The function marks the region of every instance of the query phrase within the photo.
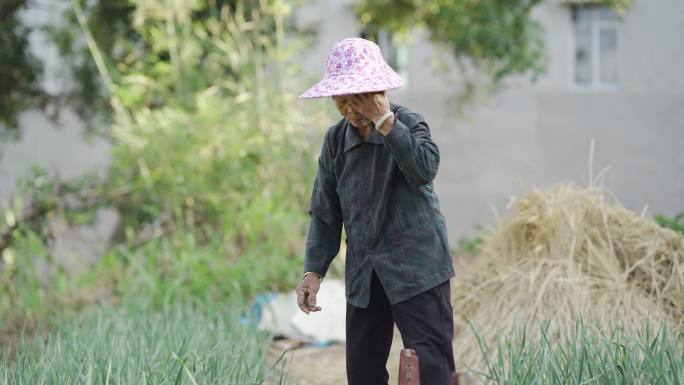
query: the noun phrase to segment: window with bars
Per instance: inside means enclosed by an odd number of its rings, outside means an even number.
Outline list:
[[[574,29],[574,83],[579,86],[615,86],[619,84],[619,52],[621,17],[614,10],[599,4],[573,4],[572,9],[572,17]]]

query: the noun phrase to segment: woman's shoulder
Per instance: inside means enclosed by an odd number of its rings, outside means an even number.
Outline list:
[[[345,118],[341,118],[337,123],[332,125],[326,130],[324,138],[324,147],[328,149],[331,153],[331,156],[334,160],[340,152],[344,142],[345,131],[347,126]]]
[[[346,125],[346,118],[341,118],[338,122],[328,128],[326,132],[326,140],[330,142],[333,145],[340,142],[345,133]]]

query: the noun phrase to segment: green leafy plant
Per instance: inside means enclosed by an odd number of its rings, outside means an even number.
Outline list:
[[[71,313],[60,316],[50,330],[46,330],[46,338],[33,338],[25,336],[11,353],[6,350],[0,356],[0,385],[66,384],[201,384],[285,384],[287,380],[284,374],[285,363],[284,354],[272,361],[267,361],[266,349],[270,334],[256,330],[253,324],[241,322],[240,314],[245,304],[232,302],[220,303],[215,302],[167,303],[158,311],[151,311],[145,299],[131,300],[116,307],[106,305],[90,307],[77,314]]]
[[[22,24],[17,14],[25,5],[23,1],[14,0],[0,3],[0,63],[0,139],[15,138],[19,137],[18,117],[19,113],[27,108],[44,107],[50,100],[49,95],[41,89],[40,84],[42,69],[42,63],[31,54],[29,47],[29,40],[30,28]]]
[[[484,244],[484,240],[481,235],[474,235],[476,236],[468,237],[464,236],[459,239],[458,244],[461,250],[471,255],[479,255]],[[475,225],[474,227],[479,234],[483,231],[483,225]]]
[[[291,273],[299,269],[301,261],[294,258],[288,259],[276,254],[262,254],[231,256],[226,250],[226,246],[218,234],[214,234],[207,240],[201,241],[190,231],[179,231],[169,236],[155,238],[139,246],[120,245],[110,250],[92,270],[78,277],[78,286],[86,293],[93,293],[100,298],[129,298],[140,296],[148,297],[150,309],[156,309],[166,302],[180,302],[204,299],[208,301],[221,302],[237,299],[251,298],[256,294],[265,290],[287,290],[297,283],[299,276]]]
[[[114,81],[118,82],[117,66],[136,58],[131,52],[141,52],[147,49],[147,41],[135,24],[141,20],[138,10],[143,7],[156,12],[162,8],[193,7],[188,17],[196,24],[215,19],[218,14],[241,12],[250,23],[252,16],[268,8],[286,10],[308,0],[277,1],[207,0],[178,2],[160,1],[143,3],[135,0],[82,0],[54,2],[36,2],[25,0],[7,0],[0,3],[0,42],[4,48],[0,53],[0,120],[0,138],[18,138],[21,132],[16,118],[23,111],[33,108],[40,108],[52,118],[56,118],[65,106],[76,112],[86,122],[88,134],[107,134],[112,112],[107,87],[99,73],[101,68],[91,59],[89,50],[78,27],[83,21],[105,59],[101,64],[110,71]],[[60,88],[47,90],[40,85],[43,74],[43,63],[30,52],[28,36],[34,32],[38,34],[46,33],[47,39],[40,44],[59,52],[61,65],[60,77],[66,80],[60,84]],[[312,30],[296,30],[296,25],[285,18],[282,30],[309,37],[313,36]],[[262,18],[258,23],[274,37],[277,29],[273,18]],[[51,18],[31,18],[30,23],[20,14],[27,12],[32,13],[49,13]],[[169,63],[172,59],[171,55],[163,54],[155,58],[158,63]],[[69,4],[77,4],[82,11],[81,21]],[[233,73],[232,78],[240,77],[240,73]]]
[[[539,341],[531,340],[525,327],[510,331],[508,336],[497,339],[497,344],[495,352],[483,341],[473,324],[469,323],[482,352],[485,364],[484,370],[468,368],[486,384],[502,384],[513,385],[546,384],[551,385],[570,384],[574,385],[585,384],[607,385],[612,384],[681,384],[684,377],[684,336],[680,333],[671,334],[669,327],[663,322],[658,330],[654,331],[650,321],[645,324],[639,336],[630,336],[618,329],[611,331],[609,335],[597,325],[589,326],[584,324],[581,317],[577,317],[574,330],[568,330],[560,336],[549,335],[548,330],[551,320],[540,323]]]
[[[108,178],[111,189],[128,189],[127,198],[115,204],[119,211],[126,214],[123,218],[129,244],[135,243],[144,228],[154,237],[175,237],[179,231],[191,231],[199,246],[219,241],[221,247],[214,257],[227,264],[239,264],[241,260],[254,260],[254,265],[291,267],[302,262],[302,242],[308,217],[305,209],[315,166],[312,146],[306,134],[312,122],[306,120],[302,111],[293,108],[295,68],[288,60],[289,53],[298,46],[296,41],[286,46],[283,40],[284,18],[290,11],[279,2],[263,2],[260,10],[252,10],[248,20],[239,1],[233,12],[225,11],[198,23],[191,16],[200,9],[193,3],[175,3],[171,8],[159,3],[141,3],[134,12],[135,29],[146,44],[147,51],[130,53],[135,57],[116,66],[119,72],[112,84],[112,102],[121,107],[111,134],[115,141]],[[275,288],[294,283],[285,270],[275,269],[279,274],[270,277],[269,286]],[[168,55],[169,62],[161,62],[156,58]],[[246,277],[258,275],[253,271],[243,271]]]
[[[8,232],[11,241],[1,247],[17,261],[28,261],[25,250],[16,244],[29,229],[37,235],[30,241],[46,249],[50,237],[32,224],[56,215],[68,215],[77,223],[86,223],[96,207],[115,207],[122,220],[115,245],[86,275],[68,278],[80,285],[80,291],[71,291],[70,305],[139,295],[147,297],[155,307],[168,299],[211,298],[217,302],[237,295],[247,297],[264,290],[285,290],[296,285],[303,260],[303,242],[308,220],[307,205],[317,163],[311,140],[327,128],[328,116],[299,109],[295,103],[298,86],[297,66],[291,62],[291,53],[302,48],[303,41],[295,37],[285,42],[285,31],[291,9],[281,1],[260,1],[258,7],[238,1],[198,19],[197,12],[204,12],[207,2],[173,2],[171,7],[159,2],[135,2],[131,16],[140,45],[120,45],[125,53],[121,62],[112,62],[99,48],[96,35],[90,31],[81,2],[73,1],[73,11],[108,95],[113,111],[111,162],[104,179],[86,178],[76,183],[55,181],[40,170],[27,182],[24,203],[4,213],[14,221]],[[76,213],[68,203],[86,191],[87,203]],[[67,303],[47,300],[38,305],[50,309]],[[8,279],[0,299],[18,298],[6,296],[14,282]],[[23,215],[35,203],[38,215]],[[10,302],[4,301],[2,310],[12,309]],[[17,262],[12,269],[19,273],[22,268]],[[0,268],[0,273],[11,271],[6,265]],[[58,281],[44,283],[49,288]]]
[[[40,235],[30,230],[23,229],[12,234],[13,240],[12,247],[6,248],[2,251],[0,261],[0,321],[0,346],[8,344],[17,336],[20,330],[31,332],[50,325],[50,319],[60,312],[62,307],[69,303],[73,288],[63,267],[59,265],[51,266],[52,257],[45,248],[43,240]],[[51,267],[50,280],[45,280],[45,266]]]
[[[684,212],[678,214],[673,217],[669,217],[664,215],[657,215],[654,220],[660,225],[664,227],[669,228],[680,233],[684,234]]]
[[[481,0],[477,1],[465,0],[404,0],[400,1],[378,0],[363,0],[353,5],[359,21],[369,30],[385,28],[391,31],[397,36],[397,40],[407,40],[411,30],[416,27],[425,27],[429,33],[431,41],[451,51],[460,68],[462,77],[465,81],[462,92],[461,101],[471,98],[475,92],[476,86],[485,85],[489,88],[496,89],[502,86],[504,79],[517,75],[529,75],[534,79],[543,73],[547,64],[547,59],[541,24],[532,16],[532,11],[543,0]],[[631,2],[627,0],[605,0],[605,4],[618,9],[625,9]]]

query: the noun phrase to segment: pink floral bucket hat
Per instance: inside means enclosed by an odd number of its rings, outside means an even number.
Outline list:
[[[403,85],[402,78],[385,62],[378,45],[371,41],[361,38],[346,38],[334,44],[328,55],[324,78],[308,90],[299,96],[299,98],[318,98],[339,95],[381,91],[397,88]]]

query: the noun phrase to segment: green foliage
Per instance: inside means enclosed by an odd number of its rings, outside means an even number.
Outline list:
[[[83,204],[77,200],[94,200],[100,192],[96,190],[101,182],[95,172],[88,172],[64,182],[51,174],[44,168],[33,164],[28,170],[26,174],[17,180],[15,195],[16,193],[15,211],[19,212],[22,205],[32,210],[39,211],[31,218],[24,218],[21,224],[24,229],[37,232],[44,238],[51,238],[50,231],[47,221],[48,217],[57,213],[61,214],[73,225],[94,223],[95,205]]]
[[[567,385],[584,384],[590,385],[657,384],[681,384],[684,377],[684,336],[680,333],[671,336],[667,325],[663,323],[658,331],[654,332],[649,322],[645,324],[639,336],[629,336],[619,329],[613,330],[608,337],[598,324],[595,329],[588,329],[578,317],[574,331],[568,330],[560,336],[553,336],[548,334],[550,319],[540,325],[540,341],[530,340],[525,329],[514,330],[510,336],[502,338],[503,333],[497,335],[497,350],[493,353],[477,332],[474,326],[470,324],[486,361],[486,372],[474,371],[485,384],[525,385],[532,384]]]
[[[632,0],[603,0],[602,3],[620,12],[624,12],[631,6],[632,2]]]
[[[41,106],[47,103],[47,96],[40,89],[39,84],[42,65],[30,52],[28,38],[30,30],[19,22],[16,11],[23,8],[17,5],[3,3],[0,7],[0,14],[4,13],[4,7],[13,7],[11,13],[0,19],[0,139],[18,136],[17,116],[23,110],[33,107]]]
[[[216,301],[237,295],[247,297],[264,290],[289,290],[297,283],[302,263],[304,237],[308,220],[307,207],[316,164],[311,138],[321,136],[328,118],[296,109],[296,94],[299,90],[297,67],[290,59],[292,52],[301,50],[305,41],[293,37],[284,43],[287,18],[291,11],[282,1],[261,1],[258,9],[237,1],[234,8],[226,7],[199,20],[194,19],[208,3],[180,1],[166,7],[162,3],[138,2],[132,12],[133,31],[140,40],[121,53],[122,62],[108,62],[88,26],[79,19],[93,56],[106,62],[97,69],[110,88],[110,104],[118,106],[113,116],[111,160],[105,183],[92,177],[61,184],[39,169],[24,185],[24,207],[32,202],[40,209],[35,219],[41,222],[54,215],[67,215],[76,223],[86,223],[96,207],[113,206],[121,215],[122,244],[113,248],[92,270],[77,280],[82,296],[70,291],[73,303],[96,301],[100,298],[143,296],[156,306],[169,299],[211,298]],[[33,241],[49,243],[49,236],[31,223],[22,223],[17,236],[31,230],[40,235]],[[26,251],[16,249],[13,241],[11,248],[15,260],[26,260]],[[62,200],[70,201],[83,196],[86,202],[76,209]]]
[[[55,242],[50,221],[60,214],[72,224],[91,224],[95,216],[93,208],[88,206],[84,209],[68,208],[62,200],[71,201],[78,194],[87,192],[95,176],[86,174],[67,183],[60,183],[50,176],[44,168],[32,167],[27,174],[17,182],[17,193],[11,207],[4,211],[4,224],[0,226],[1,241],[0,257],[0,345],[7,338],[11,339],[22,326],[30,330],[42,323],[48,323],[52,315],[74,305],[78,300],[77,289],[73,286],[70,275],[63,265],[55,261],[50,251]]]
[[[226,246],[218,235],[212,235],[208,241],[200,242],[188,231],[179,231],[176,235],[157,238],[138,247],[120,245],[108,252],[94,268],[86,274],[80,276],[78,284],[84,291],[93,293],[104,290],[109,292],[98,294],[104,297],[121,298],[133,298],[141,296],[148,298],[150,309],[158,309],[165,303],[189,301],[204,299],[210,302],[224,302],[228,300],[250,298],[268,288],[272,290],[283,290],[293,287],[300,276],[292,273],[300,268],[303,261],[299,258],[285,258],[277,254],[255,254],[236,256],[226,250]]]
[[[290,11],[279,2],[264,2],[260,12],[251,12],[252,21],[247,20],[239,2],[234,13],[224,12],[201,22],[193,22],[191,15],[198,10],[196,3],[177,2],[172,8],[155,3],[141,3],[134,12],[135,27],[148,50],[130,52],[131,62],[118,63],[112,97],[123,106],[111,133],[115,140],[109,177],[111,190],[128,189],[126,197],[115,205],[124,214],[124,227],[133,233],[153,223],[161,223],[164,233],[173,233],[182,228],[195,234],[200,243],[208,240],[213,233],[220,234],[224,264],[240,259],[261,258],[261,264],[278,257],[288,264],[301,261],[302,242],[308,217],[306,209],[316,161],[305,130],[311,129],[302,112],[292,107],[298,87],[294,82],[296,67],[288,61],[290,51],[297,48],[297,40],[286,47],[283,42],[284,17]],[[273,287],[292,280],[281,270],[275,270],[284,274],[270,282]],[[168,62],[157,59],[166,55],[170,58]],[[271,26],[275,26],[275,36],[271,36]]]
[[[265,132],[256,126],[259,118],[246,104],[243,110],[218,96],[198,96],[197,111],[169,108],[143,111],[135,114],[135,124],[115,127],[113,133],[119,141],[112,153],[111,183],[113,188],[121,187],[130,189],[126,199],[119,203],[119,210],[128,214],[123,218],[127,227],[138,228],[161,217],[190,225],[205,226],[221,230],[227,239],[232,239],[238,248],[272,246],[287,253],[293,234],[301,234],[309,175],[313,166],[306,142],[296,133]]]
[[[222,52],[231,56],[231,62],[238,66],[225,66],[226,60],[216,60],[221,48],[231,48],[235,39],[244,41],[243,34],[254,36],[251,32],[257,30],[262,42],[255,41],[255,49],[273,43],[276,34],[294,30],[294,24],[283,18],[291,12],[291,7],[282,1],[219,0],[175,1],[98,0],[92,1],[79,0],[78,4],[84,14],[86,27],[96,43],[114,82],[115,92],[127,107],[144,105],[153,108],[169,105],[167,91],[174,90],[177,98],[176,102],[193,104],[192,98],[181,99],[190,91],[205,89],[220,82],[225,86],[240,82],[247,74],[239,72],[244,51]],[[96,114],[109,116],[110,91],[103,87],[88,47],[80,43],[79,22],[72,6],[65,14],[66,24],[48,29],[70,71],[73,84],[63,97],[68,98],[82,117],[91,120]],[[240,30],[228,19],[241,21]],[[211,35],[214,40],[202,40]],[[226,27],[234,29],[227,34]],[[227,39],[219,42],[218,37]],[[295,5],[304,0],[296,0]]]
[[[684,234],[684,212],[682,212],[673,217],[669,217],[664,215],[658,215],[654,218],[658,224],[666,228],[669,228],[680,233]]]
[[[68,275],[61,266],[56,266],[51,275],[50,286],[41,280],[40,267],[44,268],[51,258],[44,246],[42,237],[29,230],[14,232],[12,247],[3,250],[0,262],[0,321],[0,345],[7,342],[6,339],[12,337],[21,329],[31,331],[44,326],[65,302],[69,295],[70,286],[68,280]]]
[[[474,91],[476,76],[469,73],[473,66],[482,71],[490,78],[491,84],[494,88],[500,87],[504,79],[516,75],[530,75],[535,78],[544,72],[547,63],[542,26],[530,13],[543,0],[402,0],[398,1],[380,0],[362,0],[353,7],[360,21],[368,28],[386,28],[397,34],[400,39],[405,39],[413,28],[417,26],[427,28],[432,41],[449,48],[461,67],[465,81],[463,98],[469,98]],[[624,10],[629,4],[630,0],[606,0],[605,4]]]
[[[251,325],[243,325],[239,318],[240,303],[201,303],[165,304],[160,311],[150,311],[147,303],[143,300],[126,303],[119,307],[99,306],[89,308],[78,315],[68,314],[61,317],[45,338],[23,338],[13,354],[0,354],[0,385],[68,384],[259,384],[284,384],[286,379],[283,374],[284,364],[282,357],[273,364],[266,364],[267,333],[258,331]]]
[[[43,28],[56,46],[65,69],[64,76],[73,80],[65,85],[59,96],[63,104],[68,105],[81,117],[88,123],[105,125],[107,118],[96,123],[96,118],[100,117],[109,118],[110,107],[107,93],[98,74],[95,63],[91,58],[87,47],[82,43],[83,39],[74,13],[72,8],[67,8],[60,23],[54,23],[47,25]],[[107,63],[112,65],[123,59],[128,50],[139,43],[139,38],[132,29],[132,12],[136,9],[131,0],[106,0],[88,1],[78,0],[87,11],[88,26],[102,52],[111,60]],[[101,126],[99,131],[105,131]],[[94,127],[89,128],[94,131]]]
[[[505,1],[495,0],[473,1],[464,0],[454,1],[432,0],[389,2],[385,0],[364,0],[357,5],[355,9],[363,23],[386,28],[405,36],[414,26],[425,26],[430,30],[431,39],[435,42],[449,45],[455,57],[460,63],[471,62],[491,76],[496,85],[509,75],[529,73],[536,76],[540,74],[544,67],[544,48],[540,24],[530,16],[530,10],[542,0],[525,0]]]
[[[0,135],[15,137],[19,135],[16,118],[22,111],[32,108],[41,108],[56,118],[60,108],[68,106],[79,114],[88,124],[89,132],[106,133],[111,111],[109,90],[105,86],[81,34],[79,23],[73,8],[68,6],[73,0],[61,2],[32,2],[24,0],[11,0],[0,4],[0,100],[0,124]],[[168,15],[167,9],[192,9],[187,15],[192,25],[215,21],[220,14],[242,13],[246,21],[251,21],[254,14],[264,9],[275,9],[284,14],[305,0],[283,1],[227,0],[167,1],[144,2],[135,0],[76,0],[85,16],[87,26],[104,57],[108,59],[105,64],[117,80],[117,66],[133,65],[150,51],[142,29],[134,25],[151,17]],[[29,53],[28,35],[32,32],[46,32],[59,53],[64,69],[60,76],[70,80],[62,84],[58,93],[50,94],[41,88],[42,63]],[[64,8],[67,4],[65,14],[56,14],[43,24],[36,24],[36,19],[30,28],[19,22],[18,13],[24,10],[35,8],[53,12]],[[258,23],[271,36],[275,36],[277,27],[273,18],[262,18]],[[171,52],[160,52],[155,59],[161,72],[172,60]],[[284,31],[294,31],[295,27],[291,19],[287,19],[282,26]],[[311,32],[302,30],[303,36],[311,37]],[[204,57],[203,62],[211,62],[211,57]],[[233,74],[234,79],[241,74]]]
[[[471,255],[479,255],[484,244],[484,240],[481,235],[476,235],[471,237],[466,237],[464,236],[459,239],[458,244],[461,250]],[[484,228],[480,225],[476,225],[475,228],[478,232],[482,232]]]

